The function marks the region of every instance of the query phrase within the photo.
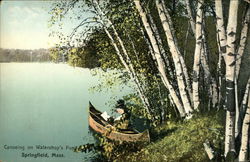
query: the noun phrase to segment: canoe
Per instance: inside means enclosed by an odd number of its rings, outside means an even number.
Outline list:
[[[89,115],[88,119],[89,121],[89,125],[92,129],[98,133],[103,134],[101,135],[105,136],[111,140],[119,141],[134,142],[148,142],[150,141],[149,132],[148,130],[143,131],[145,132],[139,133],[133,130],[117,130],[112,124],[108,122],[100,115],[103,113],[98,110],[89,102]]]

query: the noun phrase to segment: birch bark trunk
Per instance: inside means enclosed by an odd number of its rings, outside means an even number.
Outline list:
[[[149,21],[151,25],[154,35],[155,33],[156,40],[157,40],[161,55],[162,55],[164,63],[165,64],[168,71],[168,74],[169,72],[171,78],[174,78],[174,76],[172,71],[170,67],[170,63],[165,50],[163,46],[163,43],[158,30],[156,25],[151,15],[150,16],[150,12],[148,15],[149,17]]]
[[[243,22],[243,27],[241,31],[241,34],[239,47],[237,51],[236,62],[236,67],[235,71],[236,79],[238,79],[240,68],[242,57],[243,56],[246,45],[246,43],[248,32],[249,25],[250,19],[250,8],[248,4],[248,8],[246,13],[245,18]]]
[[[211,100],[214,108],[218,101],[218,97],[217,86],[215,80],[210,73],[209,68],[207,61],[208,50],[207,45],[204,29],[205,27],[205,22],[202,24],[204,24],[202,32],[203,32],[202,37],[203,35],[203,44],[201,56],[200,55],[201,60],[201,64],[203,68],[205,76],[205,80],[209,85],[209,97]],[[189,19],[189,22],[192,30],[194,34],[195,36],[196,34],[196,28],[194,18],[192,14],[191,6],[189,0],[185,0],[186,7]],[[209,105],[208,107],[210,107]],[[198,7],[197,8],[198,10]]]
[[[188,91],[188,96],[190,99],[191,106],[193,107],[193,100],[192,95],[193,97],[191,83],[190,78],[188,74],[187,68],[185,63],[184,59],[179,50],[178,50],[179,51],[178,53],[181,65],[181,67],[183,71],[184,77],[183,77],[186,87],[187,93]],[[160,1],[162,2],[162,8],[167,20],[168,20],[169,28],[170,26],[170,31],[172,31],[172,35],[173,39],[174,42],[176,47],[178,47],[177,40],[175,36],[174,35],[174,30],[173,23],[170,16],[168,11],[166,7],[165,7],[166,5],[164,1],[165,0]]]
[[[235,136],[237,137],[240,131],[240,125],[237,124],[239,124],[240,112],[239,108],[240,110],[238,99],[238,78],[240,70],[241,60],[243,56],[247,38],[249,22],[250,20],[250,7],[248,6],[247,8],[245,17],[243,22],[243,26],[241,32],[240,42],[239,47],[237,51],[236,59],[235,74],[235,78],[234,82],[235,86],[235,92],[236,110],[236,118],[235,123],[236,121],[235,132]]]
[[[220,49],[222,57],[225,57],[226,53],[227,40],[226,35],[225,27],[224,23],[223,10],[222,0],[215,0],[215,4],[216,18],[216,23],[217,31],[219,39]]]
[[[156,0],[156,5],[161,21],[162,25],[164,29],[165,34],[167,38],[168,46],[169,44],[170,51],[172,55],[175,66],[177,79],[178,86],[180,94],[186,113],[191,117],[192,115],[193,110],[190,103],[186,90],[182,67],[183,67],[181,63],[180,56],[181,55],[178,48],[175,43],[175,39],[171,30],[171,28],[169,24],[165,14],[164,15],[164,11],[162,3],[159,2],[159,0]],[[166,12],[168,12],[167,10]]]
[[[205,76],[205,80],[209,87],[209,97],[212,102],[212,106],[215,107],[218,102],[218,98],[217,85],[214,77],[211,75],[210,70],[208,63],[208,55],[209,53],[208,46],[205,33],[205,22],[203,22],[204,26],[203,24],[202,30],[203,44],[201,55],[201,64],[203,68]],[[203,21],[205,21],[204,19],[203,17]],[[210,108],[209,105],[208,108]],[[204,14],[203,15],[204,17]]]
[[[110,33],[107,28],[107,25],[103,20],[104,13],[102,11],[97,1],[96,0],[92,1],[94,2],[96,6],[98,11],[100,14],[100,19],[103,23],[104,27],[104,29],[116,51],[116,52],[125,68],[128,71],[131,78],[132,79],[133,79],[137,87],[137,90],[142,101],[148,113],[151,114],[150,108],[150,104],[148,99],[144,93],[143,87],[141,86],[139,81],[132,64],[130,59],[126,50],[123,42],[119,36],[111,21],[108,19],[106,19],[111,26],[120,44],[128,62],[128,63],[126,62],[119,49],[117,44]]]
[[[242,135],[240,151],[239,156],[239,161],[246,161],[250,160],[248,158],[248,151],[249,153],[248,146],[249,141],[250,121],[250,97],[249,97],[250,95],[248,95],[248,104],[244,119],[242,129]]]
[[[226,120],[225,141],[225,156],[226,158],[229,153],[231,154],[235,154],[235,91],[234,87],[235,71],[235,64],[236,50],[235,46],[236,42],[237,17],[239,1],[237,0],[231,0],[230,3],[229,11],[229,15],[227,29],[227,54],[225,58],[226,66],[226,107],[227,111],[226,116]]]
[[[193,81],[192,85],[193,91],[193,97],[194,109],[198,111],[199,106],[200,102],[199,93],[199,76],[200,70],[201,56],[203,40],[202,31],[203,15],[203,11],[202,9],[204,1],[202,0],[200,0],[198,3],[196,21],[196,29],[195,33],[196,37],[196,43],[194,56],[193,73]]]
[[[165,67],[163,60],[160,54],[160,50],[155,37],[153,33],[152,29],[148,22],[148,20],[145,13],[142,8],[139,0],[134,0],[135,5],[139,13],[144,26],[147,33],[149,37],[151,44],[153,48],[155,57],[158,65],[158,69],[161,75],[161,77],[165,86],[166,86],[169,91],[172,98],[181,116],[185,116],[185,111],[183,107],[184,104],[180,101],[175,91],[169,82],[169,81],[166,74]]]
[[[138,82],[138,80],[135,75],[131,71],[128,65],[124,59],[118,47],[109,31],[108,31],[106,27],[104,27],[106,33],[111,41],[111,42],[115,49],[117,54],[119,57],[126,70],[127,72],[128,70],[131,79],[135,81],[137,88],[137,90],[142,101],[148,113],[150,113],[150,109],[147,102],[148,102],[148,100],[144,94],[143,95],[142,89]]]
[[[217,109],[219,110],[220,106],[221,106],[222,92],[221,93],[222,87],[221,87],[222,85],[222,70],[221,66],[222,62],[222,53],[220,49],[221,45],[220,47],[219,35],[217,31],[216,35],[217,41],[218,50],[219,54],[217,66],[218,82],[218,105]]]
[[[219,106],[221,103],[222,96],[221,89],[222,78],[221,71],[221,62],[223,58],[225,61],[226,52],[227,40],[225,26],[223,13],[223,9],[222,0],[215,0],[215,6],[216,24],[216,32],[218,45],[219,51],[218,71],[219,75],[219,83],[218,87],[219,91],[218,96],[218,100]]]
[[[187,11],[190,24],[194,35],[196,34],[195,30],[196,31],[194,16],[193,18],[191,7],[190,2],[189,0],[185,0],[185,3]]]
[[[236,126],[235,137],[237,137],[239,135],[241,135],[242,125],[244,118],[247,107],[248,98],[250,89],[250,78],[249,78],[246,86],[245,91],[241,104],[239,108],[239,115],[238,120],[234,123],[236,124],[235,128]],[[236,132],[237,130],[237,134]]]
[[[249,78],[246,86],[245,91],[242,102],[240,108],[241,106],[240,113],[242,117],[242,120],[244,115],[244,114],[246,110],[248,98],[248,94],[250,93],[250,78]]]
[[[151,107],[148,99],[144,93],[144,91],[142,87],[141,88],[140,83],[139,81],[136,73],[131,60],[128,54],[123,41],[122,41],[115,28],[111,21],[109,21],[114,32],[116,37],[117,37],[118,41],[120,44],[122,48],[122,50],[126,57],[126,59],[128,62],[128,64],[134,77],[134,81],[135,81],[137,85],[138,83],[139,93],[140,95],[148,112],[151,113],[150,107]]]
[[[152,57],[152,58],[157,66],[158,66],[156,60],[153,49],[152,45],[151,45],[149,40],[146,36],[146,34],[142,28],[140,28],[140,32],[141,32],[146,43],[149,49],[149,52]]]

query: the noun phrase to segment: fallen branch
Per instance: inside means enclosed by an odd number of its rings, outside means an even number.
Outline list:
[[[209,142],[210,141],[207,141],[203,143],[204,148],[210,160],[211,160],[215,159],[215,153]]]

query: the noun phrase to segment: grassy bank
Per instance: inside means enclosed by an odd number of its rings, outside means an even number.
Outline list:
[[[203,144],[207,139],[214,146],[218,149],[222,149],[224,129],[222,123],[224,119],[223,112],[219,113],[214,113],[203,115],[199,114],[199,116],[195,117],[191,120],[178,122],[176,121],[169,121],[159,126],[152,130],[152,142],[138,152],[130,153],[126,155],[121,155],[114,161],[145,161],[160,162],[164,161],[171,162],[178,162],[176,161],[185,162],[200,162],[209,161],[204,149]]]

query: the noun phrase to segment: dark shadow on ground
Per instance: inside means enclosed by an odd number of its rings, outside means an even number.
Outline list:
[[[142,132],[148,129],[150,129],[150,121],[148,119],[142,118],[137,117],[132,115],[131,118],[131,122],[133,129],[137,130],[138,132]]]
[[[151,130],[151,134],[150,132],[151,135],[150,138],[151,142],[154,142],[163,138],[166,136],[167,136],[177,130],[177,127],[174,127],[176,128],[162,130],[158,132],[157,132],[153,130]]]

